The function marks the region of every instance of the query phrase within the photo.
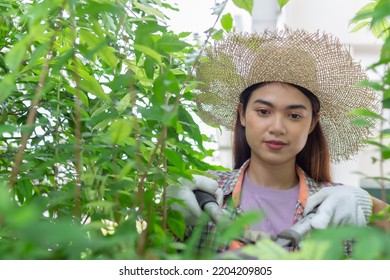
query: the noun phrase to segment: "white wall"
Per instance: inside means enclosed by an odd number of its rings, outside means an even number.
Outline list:
[[[283,7],[279,23],[280,25],[285,23],[294,28],[303,28],[309,31],[313,32],[319,29],[325,31],[332,33],[341,39],[343,43],[354,44],[370,44],[368,45],[379,43],[370,33],[369,31],[364,32],[362,31],[351,33],[352,28],[348,26],[355,13],[366,4],[370,2],[370,0],[291,0]]]

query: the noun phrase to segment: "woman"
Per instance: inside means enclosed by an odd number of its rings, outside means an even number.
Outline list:
[[[230,172],[212,172],[217,176],[218,186],[213,180],[196,176],[195,182],[183,181],[179,185],[168,188],[168,195],[183,200],[188,208],[178,207],[185,217],[187,224],[194,224],[201,212],[191,190],[199,189],[213,194],[219,199],[223,193],[223,202],[219,203],[234,217],[243,212],[259,209],[266,213],[263,222],[250,226],[250,230],[261,231],[271,235],[277,234],[299,221],[316,206],[321,204],[311,222],[313,229],[346,224],[362,226],[367,224],[371,215],[386,207],[385,203],[372,197],[361,188],[345,186],[331,182],[330,161],[338,162],[351,158],[362,147],[362,140],[368,138],[370,131],[365,127],[359,127],[350,123],[353,118],[348,112],[359,107],[374,111],[378,109],[375,93],[370,89],[356,86],[357,83],[367,79],[359,64],[355,63],[346,49],[331,35],[285,29],[281,32],[266,32],[262,34],[233,34],[208,49],[205,59],[198,67],[197,79],[202,82],[197,100],[199,115],[205,122],[223,126],[234,131],[234,170]],[[229,197],[234,201],[234,207],[227,207]],[[238,244],[230,244],[221,249],[226,250]],[[212,232],[212,225],[208,231]]]

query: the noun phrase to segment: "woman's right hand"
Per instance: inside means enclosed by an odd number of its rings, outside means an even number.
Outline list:
[[[202,214],[202,210],[199,205],[193,191],[200,190],[212,194],[215,198],[218,204],[221,206],[223,201],[223,194],[222,190],[218,186],[217,181],[208,177],[204,176],[197,175],[193,175],[194,181],[182,178],[179,179],[179,184],[171,185],[167,187],[166,192],[168,198],[176,200],[171,203],[170,206],[171,209],[180,212],[183,216],[185,220],[186,225],[190,226],[192,225],[196,225],[201,214]]]

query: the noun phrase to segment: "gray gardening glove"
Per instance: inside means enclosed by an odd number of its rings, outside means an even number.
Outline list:
[[[315,207],[320,204],[320,205],[316,213],[311,220],[311,226],[316,229],[323,229],[332,226],[348,225],[355,226],[366,226],[372,214],[372,199],[368,192],[359,187],[347,186],[334,186],[323,188],[315,194],[310,196],[307,201],[305,209],[303,213],[304,217]]]
[[[179,178],[179,184],[171,185],[167,187],[167,198],[173,198],[179,200],[183,202],[182,204],[178,203],[172,203],[171,208],[172,209],[180,212],[184,217],[186,225],[196,225],[200,216],[203,213],[199,205],[193,192],[195,190],[200,190],[212,194],[216,199],[217,203],[221,206],[223,201],[223,194],[222,190],[218,186],[217,181],[212,179],[208,177],[197,175],[193,175],[194,179],[193,182],[187,179]]]

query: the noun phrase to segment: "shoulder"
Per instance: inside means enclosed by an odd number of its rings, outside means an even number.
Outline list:
[[[209,171],[209,173],[215,176],[220,188],[222,189],[224,194],[227,195],[231,194],[235,186],[238,185],[242,184],[243,176],[243,175],[248,167],[251,160],[247,160],[239,169],[235,169],[231,171]]]
[[[340,186],[345,184],[334,182],[322,182],[318,183],[319,188],[327,187]]]
[[[310,193],[313,194],[317,192],[323,188],[330,187],[340,186],[344,184],[333,182],[317,182],[317,184],[315,190]]]
[[[299,174],[300,173],[302,177],[302,178],[299,179],[304,179],[305,182],[308,190],[309,194],[313,194],[317,192],[321,189],[325,187],[336,186],[343,185],[343,184],[335,182],[328,182],[316,181],[307,174],[303,169],[299,168],[300,170]]]
[[[223,191],[225,195],[231,193],[231,192],[238,180],[240,174],[240,170],[238,169],[234,169],[236,170],[228,171],[217,171],[215,170],[211,171],[207,171],[211,174],[212,174],[217,181],[219,186]]]

